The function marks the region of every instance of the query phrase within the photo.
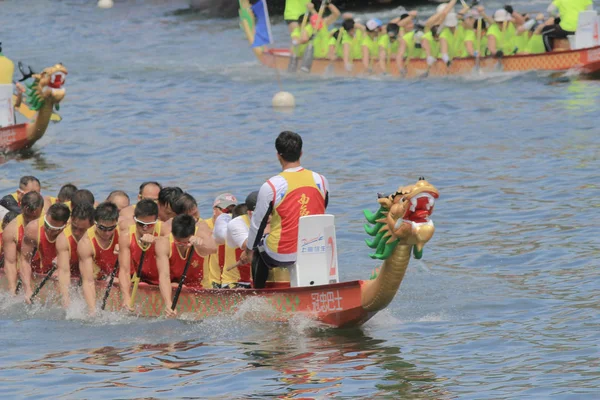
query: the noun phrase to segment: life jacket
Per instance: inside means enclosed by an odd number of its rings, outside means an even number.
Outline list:
[[[209,279],[212,284],[221,285],[221,277],[225,263],[225,259],[226,245],[224,244],[218,246],[216,254],[212,254],[208,256],[209,270]],[[205,220],[205,221],[211,230],[214,230],[214,220],[212,218]]]

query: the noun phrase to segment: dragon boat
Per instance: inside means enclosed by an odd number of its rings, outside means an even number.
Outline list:
[[[563,72],[570,71],[577,74],[592,76],[600,74],[600,37],[599,30],[600,22],[596,11],[585,11],[581,13],[577,33],[569,40],[556,40],[553,51],[541,54],[521,55],[508,55],[501,58],[481,57],[478,61],[474,57],[462,58],[454,58],[448,67],[440,58],[430,68],[425,59],[410,59],[405,62],[405,70],[400,72],[394,60],[386,60],[386,71],[378,71],[375,67],[373,74],[385,74],[389,76],[403,78],[437,77],[467,75],[477,71],[482,73],[491,72],[519,72],[536,71]],[[309,71],[309,75],[364,76],[369,74],[361,60],[353,60],[352,71],[348,72],[341,57],[334,60],[315,58]],[[292,55],[291,49],[271,48],[261,46],[252,48],[258,61],[265,66],[287,72]],[[240,7],[239,14],[241,27],[251,46],[255,35],[255,19],[248,0],[239,0]],[[375,60],[372,65],[378,65]]]
[[[335,247],[335,231],[330,232],[331,225],[323,225],[321,230],[312,230],[298,245],[298,263],[289,271],[290,280],[268,289],[193,289],[184,287],[177,303],[178,314],[192,320],[223,314],[236,312],[247,299],[260,298],[273,312],[260,313],[269,320],[285,321],[296,314],[302,314],[332,327],[349,327],[361,325],[388,306],[395,296],[405,275],[411,255],[420,260],[425,245],[434,234],[434,226],[430,217],[439,194],[437,189],[422,177],[413,185],[402,187],[389,196],[378,198],[379,207],[376,213],[364,211],[366,219],[365,230],[373,238],[365,242],[369,247],[376,250],[370,256],[383,262],[368,280],[337,282],[337,251]],[[164,304],[158,287],[142,283],[138,286],[136,307],[140,316],[157,317],[163,314]],[[58,281],[51,279],[41,290],[36,301],[51,304],[60,304]],[[117,311],[121,309],[122,300],[119,288],[112,288],[105,310]],[[325,263],[312,263],[300,265],[301,255],[307,255],[304,260],[316,260],[321,256],[329,261]],[[333,215],[301,217],[299,237],[303,234],[303,219],[317,217],[333,220]],[[106,282],[97,282],[97,298],[102,298],[106,288]],[[0,287],[7,288],[7,282],[3,273],[0,280]],[[38,285],[44,277],[39,275],[34,278],[34,287]],[[319,277],[325,277],[325,284],[320,284]]]
[[[0,152],[7,152],[17,151],[28,148],[43,137],[51,120],[60,121],[60,117],[52,111],[59,110],[59,105],[66,95],[63,87],[68,71],[61,63],[44,69],[40,74],[34,74],[29,67],[29,73],[24,72],[19,62],[19,67],[24,76],[21,81],[25,82],[26,92],[22,103],[15,108],[16,98],[13,94],[12,78],[14,67],[13,62],[0,54]],[[15,110],[24,116],[30,122],[17,124]]]

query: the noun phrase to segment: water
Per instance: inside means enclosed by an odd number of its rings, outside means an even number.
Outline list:
[[[227,190],[243,197],[278,171],[273,142],[280,130],[292,129],[305,138],[303,164],[328,176],[332,187],[329,211],[336,215],[342,280],[364,279],[375,266],[363,241],[361,209],[375,210],[376,193],[391,191],[424,176],[441,191],[433,216],[437,229],[420,262],[414,259],[394,303],[359,330],[332,330],[301,318],[286,324],[257,323],[254,316],[266,310],[261,304],[249,303],[235,318],[215,318],[200,322],[144,320],[112,313],[87,320],[80,301],[66,312],[39,306],[30,309],[5,295],[0,300],[0,380],[4,398],[352,398],[415,398],[419,399],[598,398],[600,324],[598,297],[600,150],[597,132],[600,82],[571,79],[557,82],[546,74],[493,75],[405,82],[385,79],[333,79],[281,76],[256,64],[235,20],[206,20],[200,15],[177,11],[186,7],[184,1],[118,1],[112,10],[97,10],[91,1],[12,1],[0,3],[0,22],[4,53],[39,70],[61,60],[69,69],[66,98],[61,107],[62,123],[51,125],[45,137],[27,155],[3,159],[0,193],[12,192],[21,175],[32,174],[41,178],[45,194],[55,194],[67,180],[93,191],[100,201],[113,189],[123,189],[135,197],[138,184],[149,178],[180,186],[197,196],[203,216],[209,216],[212,198]],[[271,96],[282,88],[295,94],[299,106],[291,113],[275,112],[270,105]],[[273,29],[281,44],[286,27],[279,23]],[[515,2],[529,10],[546,5]]]

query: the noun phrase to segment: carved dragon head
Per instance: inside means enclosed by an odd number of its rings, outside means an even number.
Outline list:
[[[39,110],[47,100],[58,110],[60,101],[65,97],[65,90],[63,87],[68,70],[60,63],[51,67],[45,68],[40,74],[33,74],[30,67],[30,73],[24,72],[20,64],[19,67],[25,78],[32,77],[34,81],[26,85],[28,88],[27,93],[28,98],[27,103],[32,110]]]
[[[407,245],[414,245],[413,251],[415,258],[420,259],[424,245],[430,240],[434,232],[433,222],[429,218],[433,211],[435,201],[439,196],[437,189],[423,178],[419,178],[417,184],[401,187],[394,193],[386,197],[381,197],[377,200],[381,207],[374,215],[365,210],[366,219],[374,226],[365,225],[365,229],[369,235],[376,237],[372,240],[367,240],[367,245],[377,251],[370,257],[382,260],[388,258],[398,244]]]

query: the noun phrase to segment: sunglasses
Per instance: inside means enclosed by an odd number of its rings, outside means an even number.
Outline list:
[[[66,225],[66,224],[60,227],[58,227],[51,225],[47,220],[45,215],[44,218],[44,224],[47,230],[59,231],[65,229]]]
[[[181,246],[189,246],[190,244],[190,243],[189,239],[185,241],[181,241],[175,240],[173,241],[176,245]]]
[[[142,228],[151,227],[155,226],[158,221],[158,219],[154,221],[150,222],[147,222],[141,221],[134,217],[134,220],[138,226]]]
[[[100,230],[102,231],[109,232],[115,230],[117,227],[117,225],[110,226],[106,226],[96,223],[96,227]]]

